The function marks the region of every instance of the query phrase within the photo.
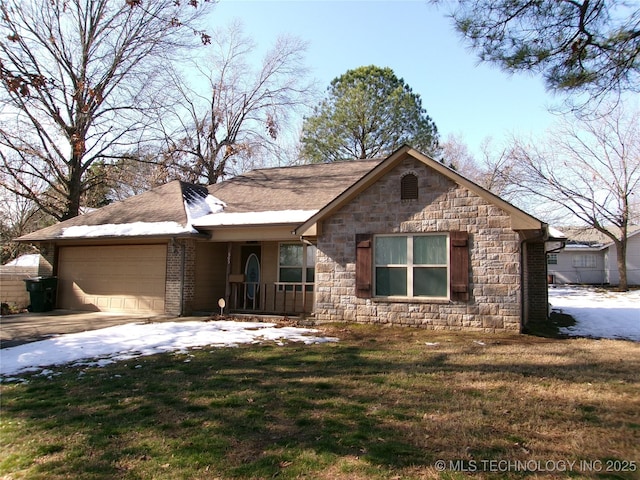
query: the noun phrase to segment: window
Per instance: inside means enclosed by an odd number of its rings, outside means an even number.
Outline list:
[[[316,247],[311,245],[300,243],[293,244],[280,244],[278,278],[279,282],[296,284],[296,290],[301,291],[303,283],[312,285],[306,285],[306,291],[312,291],[315,275],[315,267]],[[286,285],[285,288],[289,291],[293,290],[294,285]]]
[[[401,180],[401,200],[409,200],[418,199],[418,179],[416,175],[411,173],[403,176]]]
[[[449,297],[449,257],[448,236],[441,234],[435,235],[379,235],[374,237],[374,270],[375,296],[427,297],[444,298]]]
[[[592,254],[581,254],[579,255],[574,255],[572,261],[573,267],[578,268],[596,268],[596,256]]]
[[[557,254],[555,253],[549,253],[547,256],[547,264],[550,265],[557,265]]]

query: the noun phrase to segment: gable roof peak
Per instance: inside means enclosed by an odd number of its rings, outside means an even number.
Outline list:
[[[336,211],[397,166],[401,162],[409,156],[421,162],[445,177],[482,197],[487,201],[501,208],[511,216],[511,225],[514,230],[523,230],[538,231],[542,234],[547,235],[546,224],[473,182],[447,166],[420,152],[408,145],[403,145],[375,166],[355,183],[323,207],[313,216],[295,230],[296,234],[303,234],[324,218]]]

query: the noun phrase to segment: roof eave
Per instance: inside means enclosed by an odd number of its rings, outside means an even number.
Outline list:
[[[209,239],[209,234],[201,232],[181,232],[179,233],[172,233],[141,235],[112,235],[90,236],[68,236],[62,237],[58,236],[50,237],[42,237],[28,238],[30,234],[14,239],[14,241],[22,243],[40,243],[44,242],[61,243],[84,241],[97,241],[130,240],[157,240],[162,239],[167,240],[179,238]]]

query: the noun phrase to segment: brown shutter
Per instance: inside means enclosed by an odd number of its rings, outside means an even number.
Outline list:
[[[372,234],[356,234],[356,298],[372,298]]]
[[[451,299],[459,301],[468,301],[470,296],[469,287],[469,236],[467,232],[461,231],[450,231],[450,271],[451,293]]]

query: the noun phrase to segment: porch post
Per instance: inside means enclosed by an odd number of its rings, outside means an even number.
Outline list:
[[[226,308],[228,309],[230,308],[231,286],[230,281],[231,269],[232,247],[232,243],[227,241],[227,260],[226,269],[225,292],[225,296]]]

